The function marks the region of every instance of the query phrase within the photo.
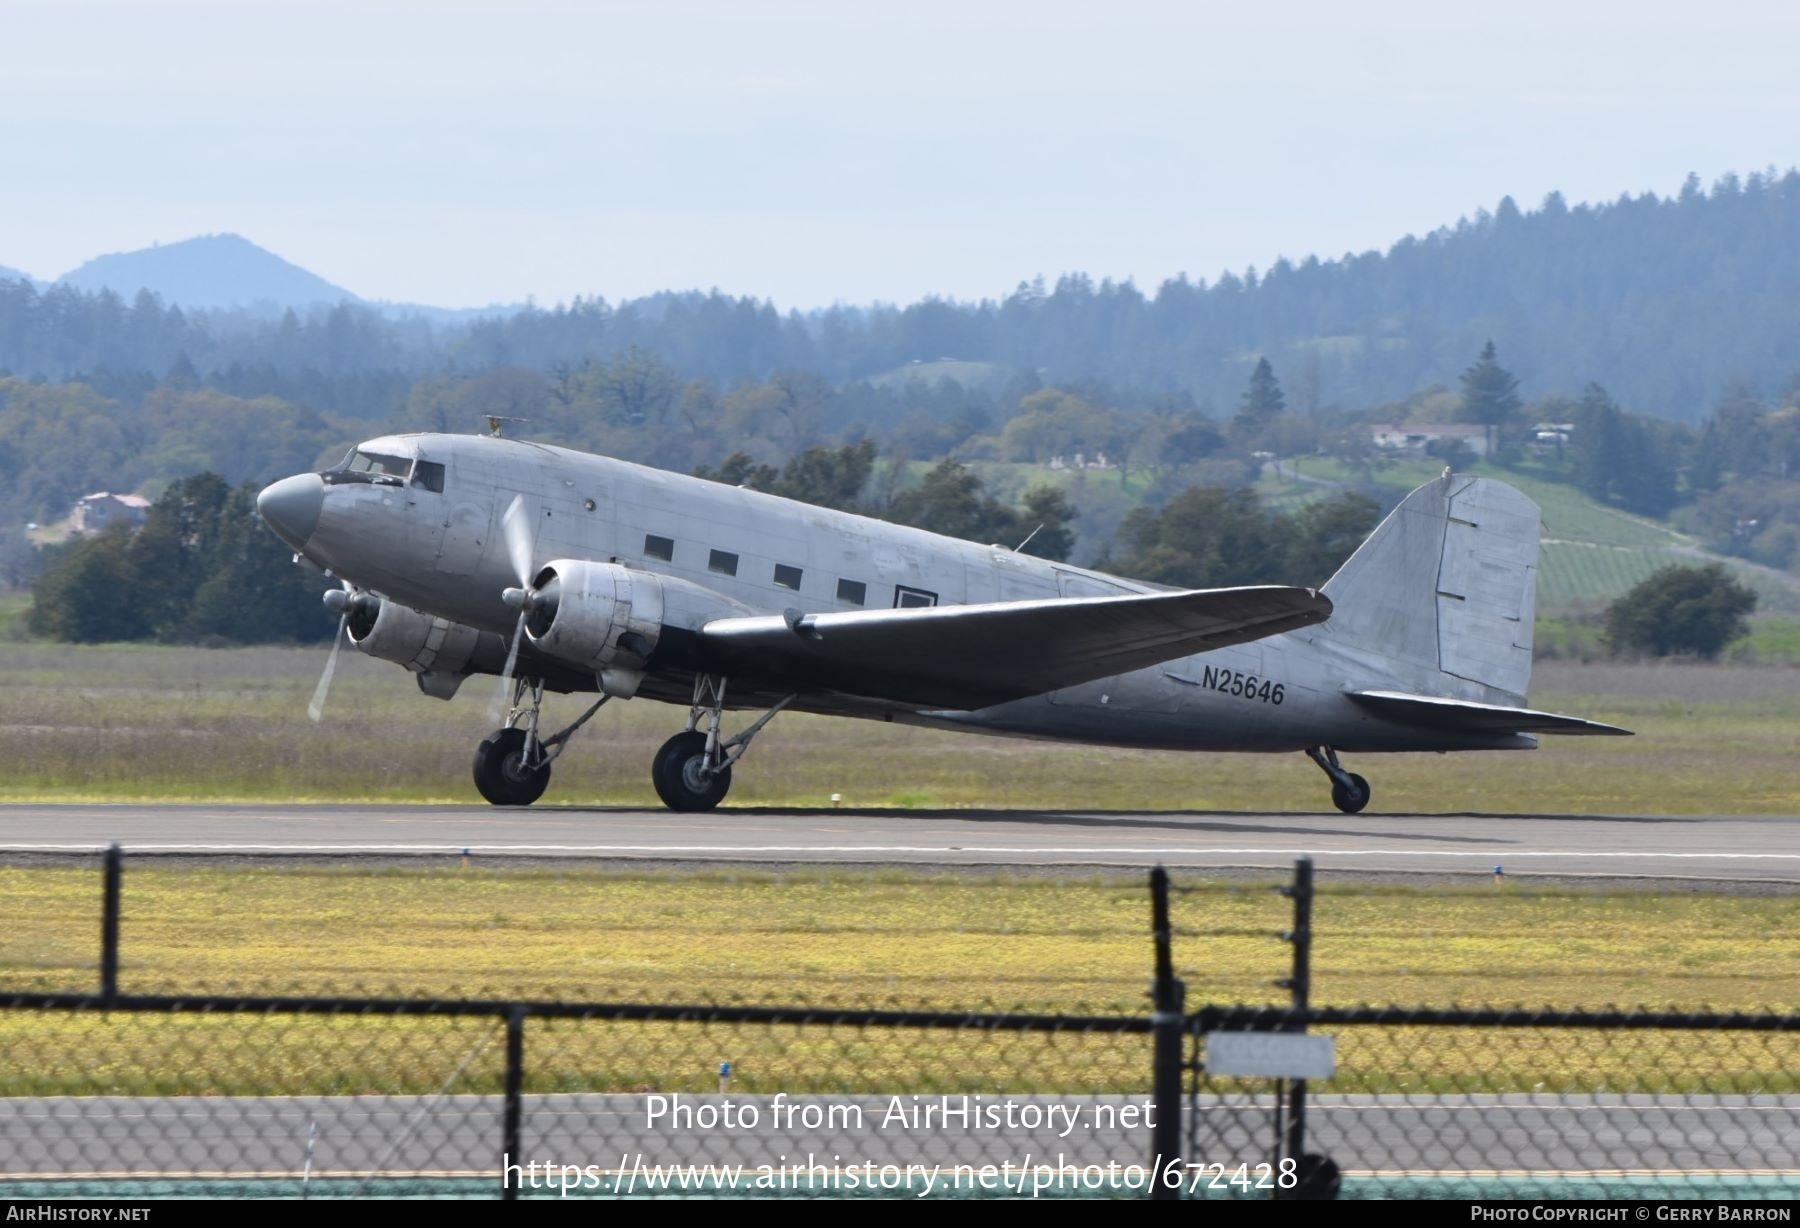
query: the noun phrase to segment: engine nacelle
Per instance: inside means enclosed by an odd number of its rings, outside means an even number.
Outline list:
[[[452,696],[466,675],[480,638],[478,629],[425,614],[366,593],[359,593],[348,600],[346,627],[351,642],[368,656],[400,664],[417,675],[421,690],[445,700]]]
[[[534,578],[525,634],[534,648],[599,677],[604,692],[623,697],[633,693],[666,628],[696,630],[711,619],[747,614],[751,609],[716,592],[687,581],[610,563],[563,559],[550,562]]]

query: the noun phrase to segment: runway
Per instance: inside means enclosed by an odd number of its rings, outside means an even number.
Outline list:
[[[1492,875],[1497,866],[1509,877],[1681,879],[1800,884],[1800,816],[1368,814],[946,810],[730,809],[695,815],[643,810],[546,806],[521,809],[445,805],[12,804],[0,806],[0,854],[86,853],[116,841],[135,854],[322,857],[568,859],[607,862],[1053,867],[1287,868],[1297,856],[1311,856],[1322,872],[1360,874]]]

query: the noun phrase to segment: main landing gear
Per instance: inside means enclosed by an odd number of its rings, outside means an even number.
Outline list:
[[[512,703],[504,725],[481,742],[474,755],[473,776],[477,790],[491,805],[528,806],[540,798],[549,783],[551,762],[564,750],[570,737],[609,700],[603,695],[568,727],[547,737],[539,738],[538,726],[544,687],[541,681],[519,677],[514,684]]]
[[[743,756],[756,734],[796,697],[788,695],[742,732],[728,739],[721,739],[720,732],[727,678],[703,674],[696,677],[687,728],[667,741],[657,752],[652,763],[652,782],[660,798],[670,810],[681,812],[707,811],[719,805],[730,789],[732,765]]]
[[[1307,748],[1305,753],[1325,772],[1332,782],[1331,796],[1334,804],[1342,812],[1349,814],[1360,813],[1371,799],[1371,788],[1366,779],[1357,774],[1346,771],[1340,764],[1335,750],[1331,747]]]

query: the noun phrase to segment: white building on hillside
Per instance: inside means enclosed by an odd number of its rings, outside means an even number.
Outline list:
[[[71,531],[77,533],[97,532],[114,523],[124,522],[135,528],[145,523],[150,501],[138,495],[117,495],[106,492],[97,492],[78,499],[71,515]]]
[[[1487,451],[1486,427],[1478,424],[1378,424],[1370,427],[1372,442],[1378,449],[1423,454],[1430,443],[1450,441],[1460,442],[1478,456],[1485,456]]]

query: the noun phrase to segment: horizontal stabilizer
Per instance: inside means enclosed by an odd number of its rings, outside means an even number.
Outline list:
[[[802,691],[823,690],[932,708],[974,710],[1319,623],[1331,615],[1331,601],[1310,589],[1262,586],[1239,588],[900,609],[727,618],[707,623],[700,632],[705,654],[715,668],[766,687]]]
[[[1441,729],[1475,732],[1608,736],[1631,736],[1633,731],[1585,719],[1535,710],[1390,691],[1354,691],[1346,693],[1349,699],[1384,718]]]

